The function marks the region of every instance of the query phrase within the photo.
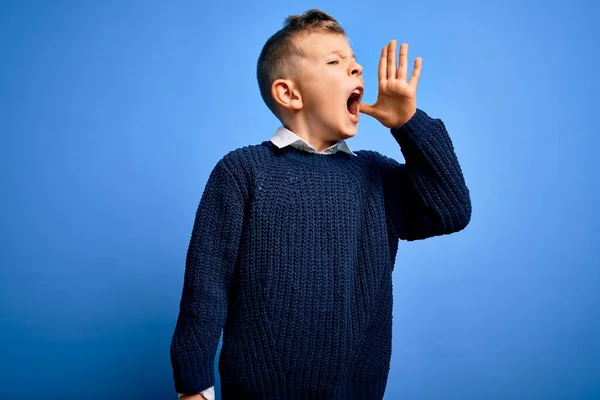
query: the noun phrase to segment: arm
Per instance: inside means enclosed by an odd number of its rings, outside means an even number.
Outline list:
[[[450,139],[441,120],[432,119],[416,107],[416,92],[422,66],[422,59],[416,57],[412,74],[408,80],[407,44],[401,44],[397,69],[396,65],[396,41],[392,40],[389,45],[383,46],[378,70],[379,88],[377,100],[373,105],[361,103],[360,107],[361,111],[377,119],[381,124],[390,129],[394,137],[399,144],[406,160],[405,166],[385,157],[377,164],[383,180],[386,208],[397,236],[404,239],[413,240],[455,232],[464,228],[471,219],[471,205],[469,192],[467,188]]]
[[[201,200],[198,207],[187,253],[183,288],[177,321],[170,348],[170,353],[176,392],[186,394],[197,394],[214,385],[214,358],[226,316],[228,304],[229,287],[235,268],[244,215],[244,201],[238,182],[228,168],[225,161],[221,160],[214,168],[208,180]]]
[[[413,117],[400,128],[390,130],[398,143],[407,163],[401,164],[385,156],[380,163],[380,170],[383,181],[387,212],[396,233],[400,239],[411,240],[423,239],[434,236],[453,233],[464,229],[470,221],[471,213],[471,203],[469,191],[466,184],[450,138],[441,119],[431,119],[424,111],[418,110]]]

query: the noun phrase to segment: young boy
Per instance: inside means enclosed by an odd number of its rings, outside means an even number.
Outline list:
[[[269,141],[237,149],[224,156],[213,169],[198,207],[188,252],[179,314],[170,350],[176,391],[188,399],[202,399],[212,395],[214,358],[222,329],[224,334],[219,366],[223,399],[383,399],[390,367],[392,328],[392,275],[399,239],[414,240],[461,231],[469,223],[471,214],[470,195],[444,124],[416,108],[416,91],[422,60],[415,60],[412,76],[407,80],[407,46],[402,44],[397,68],[395,40],[382,49],[379,67],[379,93],[374,105],[360,103],[363,91],[362,68],[356,61],[343,30],[334,18],[317,9],[286,19],[286,25],[267,41],[258,59],[257,77],[263,100],[283,125]],[[405,157],[405,165],[373,151],[351,151],[344,139],[355,136],[360,112],[374,117],[389,129]]]

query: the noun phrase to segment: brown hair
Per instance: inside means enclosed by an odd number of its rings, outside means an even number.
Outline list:
[[[335,18],[319,9],[311,9],[300,15],[290,15],[285,19],[283,27],[268,39],[262,50],[257,63],[257,79],[261,95],[268,108],[278,117],[276,105],[271,94],[271,86],[275,80],[291,76],[298,72],[297,67],[304,52],[301,44],[302,34],[309,34],[315,31],[328,32],[345,35],[345,31]]]

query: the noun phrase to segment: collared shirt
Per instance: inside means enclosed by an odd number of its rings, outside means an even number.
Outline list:
[[[215,395],[214,386],[211,387],[199,393],[208,400],[215,400]],[[178,398],[182,397],[185,395],[183,394],[178,394]]]
[[[291,146],[297,149],[313,153],[328,155],[341,151],[356,156],[356,153],[352,152],[345,140],[341,140],[319,153],[316,148],[288,129],[283,126],[279,128],[271,138],[271,142],[279,148],[283,148],[287,146]]]

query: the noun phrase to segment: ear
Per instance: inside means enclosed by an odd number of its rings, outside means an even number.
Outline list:
[[[282,108],[296,111],[302,109],[303,105],[303,101],[298,89],[291,80],[279,79],[272,83],[272,96],[275,102]]]

